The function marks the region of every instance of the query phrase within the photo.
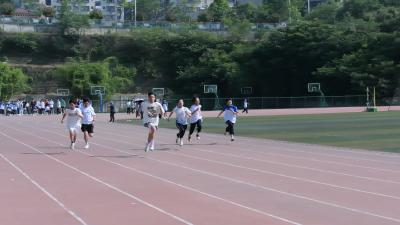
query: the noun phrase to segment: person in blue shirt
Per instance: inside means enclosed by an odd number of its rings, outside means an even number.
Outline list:
[[[226,136],[228,132],[229,133],[231,137],[231,141],[232,141],[236,140],[234,138],[235,131],[234,130],[234,126],[236,122],[236,118],[238,113],[238,109],[237,107],[233,105],[233,103],[232,99],[228,99],[225,106],[224,105],[223,110],[219,113],[217,117],[219,117],[223,112],[224,114],[224,120],[227,125],[225,134]]]

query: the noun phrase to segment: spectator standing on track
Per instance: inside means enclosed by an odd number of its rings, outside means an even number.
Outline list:
[[[96,115],[93,108],[90,103],[88,98],[84,98],[82,104],[82,108],[80,108],[83,116],[81,129],[84,134],[84,138],[85,142],[86,143],[84,148],[87,149],[89,148],[89,140],[92,136],[93,138],[94,128],[94,124],[96,116]]]
[[[248,108],[249,104],[247,98],[245,98],[243,102],[243,109],[242,113],[245,113],[245,111],[247,115],[248,113]]]
[[[126,103],[127,109],[127,113],[128,115],[131,114],[132,110],[132,104],[130,100],[129,99]]]
[[[109,106],[110,114],[110,121],[108,122],[113,123],[115,122],[115,112],[116,114],[115,109],[115,107],[111,101]]]
[[[56,104],[57,109],[56,112],[57,110],[57,115],[61,113],[62,109],[61,111],[61,103],[60,99],[57,99]]]
[[[183,99],[180,99],[177,104],[177,105],[171,112],[168,118],[168,122],[173,114],[174,112],[176,115],[176,128],[177,126],[179,132],[177,134],[176,144],[183,146],[183,138],[185,134],[188,124],[188,123],[187,119],[191,117],[191,113],[189,109],[186,107],[184,107],[184,103]]]
[[[31,104],[29,101],[27,101],[25,106],[27,114],[30,115],[31,115],[32,111],[31,113],[31,107],[32,109]]]
[[[192,115],[190,119],[190,127],[188,139],[189,143],[191,141],[191,137],[197,126],[197,130],[196,139],[199,140],[200,140],[200,133],[202,129],[202,123],[203,119],[201,111],[202,106],[200,104],[200,100],[198,97],[194,97],[192,100],[192,106],[190,107],[191,115]]]
[[[4,102],[0,102],[0,114],[4,114],[3,115],[5,114],[5,106]]]
[[[40,113],[38,114],[42,114],[40,115],[44,114],[46,106],[45,105],[45,101],[42,99],[40,102]]]
[[[50,113],[48,114],[54,114],[54,101],[51,99],[50,98],[49,105],[50,111],[49,109]]]
[[[81,128],[81,120],[83,117],[81,110],[78,107],[77,109],[75,104],[76,104],[73,100],[69,100],[69,109],[66,109],[66,111],[63,115],[61,122],[62,123],[63,123],[65,118],[67,118],[67,130],[68,128],[71,143],[70,147],[72,150],[75,149],[75,145],[77,137],[77,130]]]
[[[159,115],[164,115],[164,111],[161,104],[157,102],[156,103],[156,98],[155,94],[150,92],[149,94],[148,92],[148,102],[145,102],[141,104],[141,108],[143,113],[143,123],[145,127],[149,128],[148,138],[147,141],[145,148],[145,152],[148,152],[149,150],[153,151],[155,147],[154,148],[155,144],[154,141],[156,130],[158,129],[159,121]]]
[[[61,113],[65,114],[63,113],[65,113],[66,103],[64,99],[62,99],[60,100],[61,104]]]
[[[219,117],[223,112],[224,114],[224,120],[227,125],[225,132],[225,134],[226,136],[228,132],[229,133],[231,137],[231,141],[234,141],[234,134],[235,134],[234,130],[234,126],[236,122],[236,118],[238,113],[238,111],[237,107],[233,105],[233,103],[232,99],[228,99],[225,106],[224,106],[223,110],[219,113],[217,117]]]

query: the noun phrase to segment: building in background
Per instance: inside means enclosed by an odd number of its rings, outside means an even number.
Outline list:
[[[76,13],[87,14],[94,10],[98,10],[102,12],[103,20],[110,21],[124,21],[124,12],[122,4],[122,0],[83,0],[76,4],[72,3],[71,6],[71,10]],[[61,0],[40,0],[40,3],[54,8],[57,15],[60,11],[61,7]]]
[[[212,4],[214,0],[187,0],[183,1],[179,0],[165,0],[165,3],[168,4],[179,4],[183,2],[186,2],[187,5],[194,8],[199,11],[204,10]]]

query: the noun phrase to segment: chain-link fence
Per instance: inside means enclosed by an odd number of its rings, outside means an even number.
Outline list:
[[[250,109],[268,109],[291,108],[307,108],[330,107],[342,107],[361,106],[365,106],[366,102],[366,95],[348,95],[346,96],[314,96],[292,97],[247,97],[248,103]],[[203,110],[220,110],[225,103],[226,98],[201,98],[201,103]],[[128,100],[122,100],[120,98],[113,100],[104,102],[103,107],[103,112],[108,112],[109,103],[112,102],[117,112],[126,112],[128,107]],[[237,107],[242,108],[245,97],[238,98],[233,98],[233,102]],[[167,99],[170,111],[175,106],[178,99]],[[97,100],[93,100],[92,103],[96,111],[100,111],[100,102]],[[191,105],[191,98],[184,98],[185,103],[187,106]]]

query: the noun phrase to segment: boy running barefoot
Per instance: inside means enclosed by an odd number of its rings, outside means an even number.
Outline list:
[[[194,97],[192,100],[192,105],[190,108],[191,113],[192,115],[190,119],[190,129],[188,139],[189,143],[191,141],[191,137],[197,126],[197,132],[196,136],[197,140],[200,140],[200,133],[202,129],[202,123],[203,119],[201,111],[200,99],[198,97]]]
[[[235,135],[234,129],[234,125],[236,122],[236,118],[238,113],[238,109],[237,107],[233,105],[233,103],[232,99],[228,99],[225,106],[224,106],[223,110],[219,113],[217,117],[219,117],[223,112],[224,114],[224,120],[227,125],[225,135],[228,133],[231,135],[231,141],[234,141],[234,133]]]
[[[180,99],[177,104],[177,105],[170,114],[168,118],[168,122],[174,112],[176,115],[176,127],[177,127],[179,131],[177,134],[177,136],[176,143],[180,145],[181,146],[183,146],[183,138],[186,131],[188,125],[187,118],[189,118],[191,117],[191,113],[189,109],[186,107],[184,107],[184,101],[181,99]]]
[[[148,93],[148,102],[142,103],[143,121],[145,127],[149,128],[149,130],[147,142],[145,148],[145,152],[147,152],[150,150],[154,151],[154,141],[155,133],[158,128],[159,122],[159,115],[164,115],[164,111],[161,104],[157,102],[156,103],[156,98],[155,94],[151,93]]]
[[[75,149],[75,145],[77,137],[77,129],[81,129],[81,120],[83,116],[80,109],[75,107],[76,103],[72,100],[70,100],[69,103],[69,107],[65,112],[63,115],[61,122],[63,124],[65,118],[67,118],[67,128],[69,131],[70,139],[71,143],[70,147],[73,151]]]
[[[96,116],[96,115],[93,108],[90,103],[88,98],[84,98],[83,101],[81,110],[83,116],[82,125],[81,129],[84,134],[85,145],[84,149],[89,149],[89,140],[92,136],[93,138],[94,128],[94,124]]]

